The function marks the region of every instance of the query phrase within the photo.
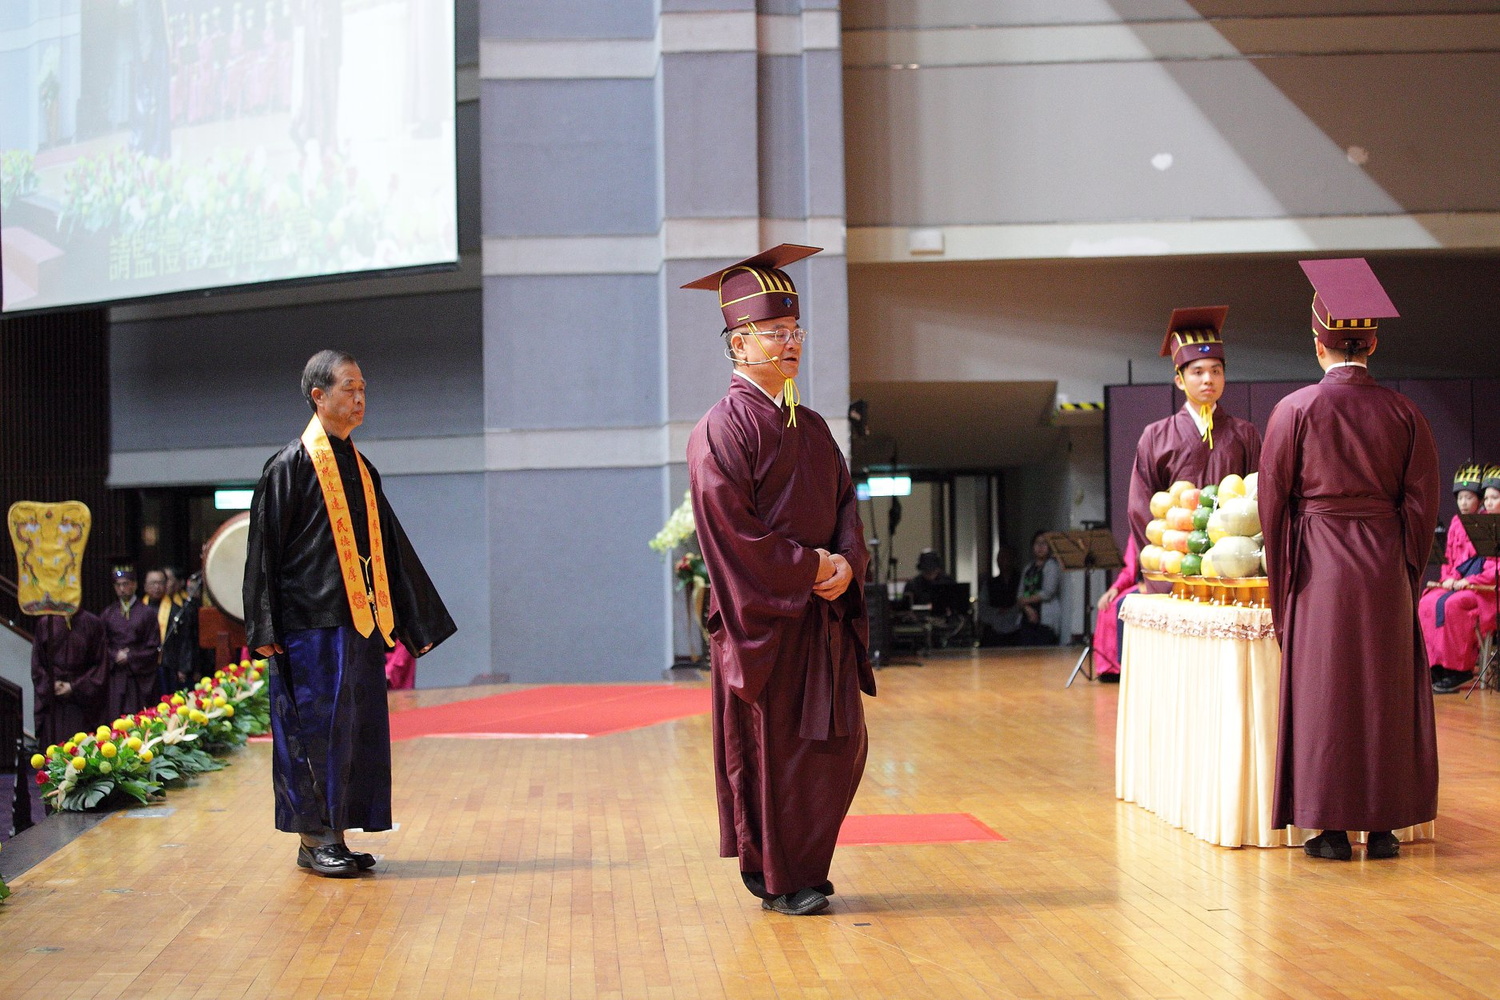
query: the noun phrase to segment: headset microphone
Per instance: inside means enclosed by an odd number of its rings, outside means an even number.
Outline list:
[[[758,361],[750,361],[738,359],[731,353],[730,349],[726,347],[724,353],[726,358],[737,364],[747,366],[752,366],[778,362],[782,358],[779,356],[771,357]]]

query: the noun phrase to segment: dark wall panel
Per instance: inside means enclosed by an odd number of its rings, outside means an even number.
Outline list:
[[[1127,515],[1129,484],[1135,449],[1141,433],[1146,425],[1171,415],[1174,411],[1174,396],[1178,395],[1170,384],[1110,386],[1105,388],[1107,430],[1106,447],[1108,502],[1108,518],[1122,551],[1128,540]]]
[[[1264,436],[1271,413],[1282,398],[1307,385],[1314,384],[1311,380],[1306,382],[1295,381],[1258,382],[1249,384],[1250,395],[1249,418]]]
[[[1475,379],[1472,383],[1471,400],[1473,452],[1472,456],[1476,461],[1487,464],[1500,464],[1500,379]]]
[[[1474,449],[1473,430],[1472,384],[1447,380],[1401,380],[1395,387],[1417,404],[1430,424],[1438,449],[1440,474],[1444,481],[1438,523],[1445,527],[1458,510],[1449,485],[1454,471],[1471,457]]]

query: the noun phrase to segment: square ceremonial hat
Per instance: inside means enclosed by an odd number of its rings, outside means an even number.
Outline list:
[[[1376,337],[1379,319],[1399,317],[1398,312],[1364,257],[1332,259],[1305,260],[1298,262],[1316,291],[1312,306],[1313,332],[1326,347],[1337,350],[1361,350]]]
[[[820,252],[822,248],[791,244],[782,244],[681,286],[685,289],[717,290],[726,328],[730,329],[746,324],[785,317],[800,318],[798,295],[792,280],[781,268]]]
[[[1500,489],[1500,465],[1491,465],[1484,469],[1481,482],[1483,489]]]
[[[1160,354],[1172,357],[1174,368],[1179,368],[1196,360],[1207,359],[1224,360],[1224,345],[1221,334],[1229,306],[1208,306],[1173,309]]]

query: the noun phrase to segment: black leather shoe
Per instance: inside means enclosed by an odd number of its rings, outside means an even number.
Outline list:
[[[807,888],[796,893],[783,895],[763,900],[761,908],[785,914],[798,916],[815,914],[827,908],[828,900],[824,894],[813,888]]]
[[[1385,859],[1398,857],[1401,842],[1390,831],[1381,831],[1379,832],[1372,832],[1369,836],[1366,847],[1366,856],[1370,859]]]
[[[1349,861],[1352,857],[1352,849],[1345,831],[1324,831],[1317,836],[1309,840],[1303,845],[1305,853],[1310,856],[1334,860]]]
[[[768,900],[773,898],[772,894],[766,889],[763,873],[759,872],[747,872],[741,871],[742,880],[751,894],[763,900]],[[835,889],[831,881],[826,881],[811,888],[827,897],[835,894]]]
[[[1446,671],[1446,675],[1443,680],[1433,684],[1432,689],[1435,694],[1445,694],[1456,693],[1473,680],[1474,675],[1472,671]]]
[[[315,873],[324,877],[343,878],[356,876],[359,870],[353,858],[347,856],[337,844],[309,848],[305,846],[299,846],[297,858],[298,867],[310,869]]]
[[[345,844],[337,844],[341,851],[356,864],[358,870],[365,871],[375,867],[376,859],[372,854],[353,851]]]

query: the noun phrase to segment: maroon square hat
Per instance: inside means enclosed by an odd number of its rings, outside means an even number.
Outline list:
[[[717,290],[726,327],[731,329],[746,324],[785,317],[800,318],[798,294],[792,281],[782,268],[819,252],[822,248],[791,244],[782,244],[681,286],[685,289]]]
[[[1207,359],[1224,360],[1224,346],[1221,335],[1229,306],[1209,306],[1174,309],[1159,355],[1172,357],[1174,368],[1179,368],[1196,360]]]
[[[1377,334],[1379,319],[1399,317],[1398,312],[1364,258],[1306,260],[1298,262],[1316,291],[1312,304],[1313,332],[1326,347],[1337,350],[1359,350],[1367,347]]]

